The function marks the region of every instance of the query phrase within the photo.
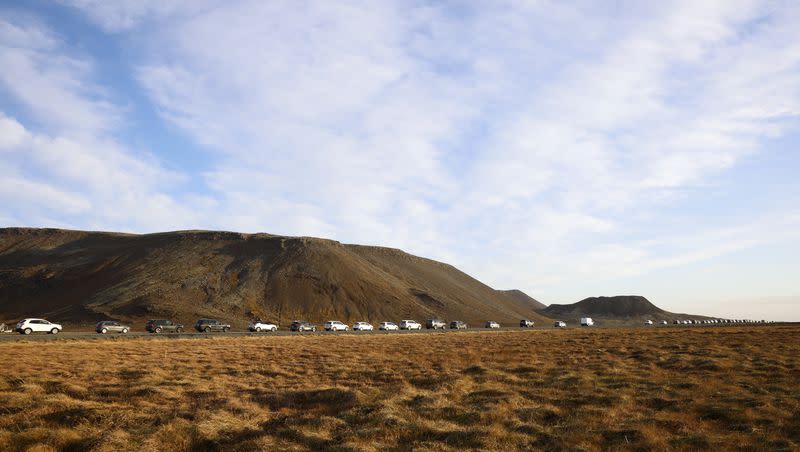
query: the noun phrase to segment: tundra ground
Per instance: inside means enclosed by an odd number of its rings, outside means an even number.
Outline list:
[[[800,440],[800,326],[576,330],[457,334],[359,336],[221,337],[202,339],[12,342],[0,344],[4,368],[0,382],[0,450],[253,450],[270,448],[303,450],[450,449],[747,449],[798,450]]]

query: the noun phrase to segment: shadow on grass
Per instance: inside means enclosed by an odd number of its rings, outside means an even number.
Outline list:
[[[57,425],[61,427],[68,427],[73,428],[83,423],[90,423],[96,421],[99,417],[92,408],[86,408],[76,407],[53,412],[42,416],[43,420],[49,423]]]
[[[327,414],[336,414],[349,409],[356,405],[357,398],[355,392],[350,390],[335,388],[327,388],[329,389],[310,390],[288,391],[276,393],[264,393],[257,390],[251,391],[251,397],[254,402],[268,405],[272,410],[276,411],[285,408],[300,410],[312,410],[316,412],[323,412]]]
[[[351,451],[354,449],[342,445],[342,438],[336,437],[329,439],[321,438],[304,434],[300,429],[295,426],[298,422],[299,418],[292,418],[285,416],[279,416],[261,425],[263,429],[263,433],[289,441],[296,444],[302,445],[312,450],[341,451]]]
[[[451,447],[477,449],[483,447],[483,441],[484,433],[475,429],[466,431],[458,430],[438,430],[420,426],[413,426],[405,434],[398,438],[395,447],[388,449],[393,451],[418,450],[432,449],[435,443],[440,443]]]

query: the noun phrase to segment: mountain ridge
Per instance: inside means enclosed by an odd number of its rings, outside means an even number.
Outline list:
[[[297,317],[318,322],[333,319],[345,321],[394,321],[404,318],[440,317],[467,321],[475,325],[489,320],[515,324],[520,318],[547,321],[530,303],[495,290],[451,265],[392,248],[350,244],[322,238],[281,236],[263,233],[250,234],[226,231],[187,230],[146,234],[26,228],[0,228],[0,317],[50,316],[53,320],[83,322],[108,318],[134,322],[153,317],[169,317],[187,323],[198,317],[219,317],[240,325],[256,315],[286,324]]]

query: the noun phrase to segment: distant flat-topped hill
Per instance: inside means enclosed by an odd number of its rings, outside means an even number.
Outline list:
[[[617,325],[637,323],[643,319],[660,320],[687,319],[704,319],[708,317],[694,315],[673,313],[664,310],[656,306],[643,296],[631,295],[622,295],[620,296],[609,296],[591,297],[572,304],[552,304],[543,309],[537,310],[541,314],[548,317],[576,321],[582,317],[591,317],[596,320],[601,319],[611,321],[606,324]]]
[[[572,315],[583,316],[628,317],[638,317],[644,315],[652,315],[664,313],[666,312],[653,304],[643,296],[629,295],[624,296],[600,297],[591,297],[572,304],[553,304],[539,311],[558,316]]]
[[[432,317],[463,320],[476,326],[487,320],[516,325],[521,318],[547,321],[529,297],[497,291],[448,264],[412,255],[396,249],[342,244],[335,241],[313,238],[207,231],[183,231],[140,235],[48,229],[0,228],[0,319],[11,320],[27,316],[40,316],[59,321],[86,322],[109,318],[137,322],[149,318],[166,317],[188,323],[199,317],[216,317],[241,325],[256,315],[285,325],[294,319],[380,322],[412,318],[420,321]]]

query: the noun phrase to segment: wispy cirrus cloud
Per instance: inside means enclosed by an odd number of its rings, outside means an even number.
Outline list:
[[[107,88],[95,81],[92,57],[71,52],[64,41],[44,24],[14,15],[11,21],[0,18],[0,64],[3,68],[0,84],[25,110],[26,115],[33,118],[28,126],[0,109],[0,167],[4,176],[0,199],[6,211],[4,217],[7,223],[26,225],[31,223],[65,227],[131,230],[160,227],[164,224],[177,224],[191,217],[190,209],[180,205],[164,190],[175,187],[184,175],[164,169],[155,156],[129,150],[114,137],[125,110],[106,99]],[[186,215],[176,222],[174,215]]]
[[[565,5],[559,2],[498,2],[462,4],[415,2],[185,2],[103,2],[67,1],[112,37],[123,39],[137,57],[128,62],[133,77],[161,120],[212,160],[191,177],[193,193],[181,199],[203,209],[189,209],[183,222],[202,227],[327,236],[346,241],[389,245],[452,262],[496,286],[516,286],[559,299],[573,280],[608,280],[678,266],[765,243],[757,237],[767,231],[792,227],[778,220],[781,207],[756,206],[761,220],[737,218],[735,226],[716,219],[730,213],[714,203],[704,188],[718,184],[718,176],[771,152],[771,142],[797,130],[800,107],[800,7],[789,1],[623,3],[618,5]],[[41,107],[37,114],[69,129],[80,126],[107,141],[123,115],[96,84],[83,85],[92,64],[74,56],[54,61],[41,57],[60,43],[45,33],[38,48],[23,47],[22,62],[8,59],[22,77],[46,76],[42,83],[75,114],[63,119]],[[161,168],[156,157],[129,151],[119,142],[121,155],[135,158],[136,180],[147,180],[146,196],[162,196],[169,209],[180,208],[168,182],[176,176]],[[27,105],[38,105],[38,99],[9,87]],[[22,32],[39,33],[31,28],[6,30],[7,42]],[[36,82],[17,87],[38,93]],[[139,225],[160,224],[156,217]]]

